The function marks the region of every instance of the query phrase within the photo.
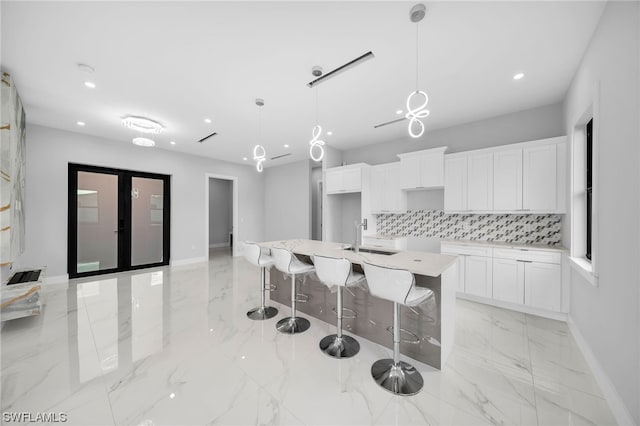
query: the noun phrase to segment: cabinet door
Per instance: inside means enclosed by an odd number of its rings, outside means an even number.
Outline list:
[[[494,299],[520,304],[524,304],[524,263],[510,259],[493,259],[493,286],[492,290]]]
[[[475,256],[465,256],[465,269],[464,273],[465,283],[465,293],[485,297],[492,297],[492,258]]]
[[[327,194],[335,193],[341,191],[342,187],[342,171],[331,171],[326,173],[326,181],[324,185]]]
[[[508,210],[513,211],[522,209],[523,184],[522,177],[522,149],[514,149],[512,150],[498,151],[493,154],[494,158],[493,181],[493,210]]]
[[[467,206],[468,210],[485,211],[492,210],[493,206],[493,153],[486,154],[470,155],[467,159]]]
[[[414,189],[423,186],[421,182],[421,157],[410,157],[408,158],[402,158],[400,162],[401,166],[401,189]]]
[[[438,154],[428,155],[420,157],[420,164],[421,176],[420,187],[442,187],[444,184],[444,168],[443,153]]]
[[[384,180],[385,180],[384,189],[384,197],[382,201],[383,209],[392,212],[406,212],[406,193],[403,192],[401,188],[401,171],[402,169],[399,162],[388,165],[385,167]]]
[[[445,211],[467,211],[467,157],[445,158],[445,163],[444,202],[444,207]]]
[[[556,145],[546,145],[535,147],[528,147],[523,149],[523,209],[526,210],[554,212],[557,208],[557,176],[556,153]]]
[[[351,169],[344,169],[342,172],[342,189],[346,192],[356,192],[361,190],[362,184],[362,180],[361,178],[362,174],[360,168],[355,168]]]
[[[525,264],[525,304],[533,307],[556,311],[560,311],[561,307],[561,265],[532,262]]]
[[[378,167],[372,167],[370,171],[370,206],[371,212],[376,213],[382,212],[383,208],[382,204],[382,200],[384,196],[384,192],[383,188],[384,184],[384,175],[383,171]]]

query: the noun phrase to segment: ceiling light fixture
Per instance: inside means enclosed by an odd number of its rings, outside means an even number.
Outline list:
[[[142,133],[155,134],[160,134],[164,130],[164,126],[158,122],[148,118],[139,116],[125,116],[122,120],[123,125],[132,129],[138,131]]]
[[[79,121],[78,120],[76,124],[79,126],[85,126],[85,122]]]
[[[84,84],[86,87],[91,88],[96,88],[96,84],[90,81],[85,81]]]
[[[249,159],[247,157],[243,157],[243,161],[247,161]]]
[[[259,144],[255,144],[253,151],[253,158],[256,163],[256,169],[260,174],[263,170],[263,164],[266,159],[266,151],[264,147]],[[261,108],[259,108],[258,133],[258,141],[260,141],[261,131]],[[259,98],[254,101],[258,107],[264,106],[264,100]]]
[[[284,148],[289,148],[289,145],[288,144],[284,144]]]
[[[155,141],[152,140],[147,138],[141,137],[135,137],[137,138],[133,138],[132,143],[139,146],[146,147],[151,147],[155,146]]]
[[[332,131],[328,131],[327,134],[329,136],[333,135],[333,132]]]
[[[315,114],[316,123],[312,131],[312,138],[309,143],[310,145],[309,153],[312,160],[319,162],[323,160],[324,154],[324,150],[323,146],[325,143],[320,137],[322,132],[322,128],[319,124],[318,116],[319,112],[318,99],[318,89],[316,85],[315,90],[316,97]],[[318,66],[312,67],[312,75],[317,75],[317,70],[322,68]]]
[[[519,80],[525,77],[524,73],[518,73],[513,76],[514,81],[515,80]]]
[[[209,124],[213,121],[209,118],[205,118],[204,121],[205,123]]]
[[[396,113],[398,115],[402,114],[403,112],[403,110],[397,110]]]
[[[418,79],[418,68],[419,49],[418,44],[419,40],[418,33],[419,23],[424,17],[426,13],[426,7],[422,4],[416,4],[411,8],[410,15],[410,20],[416,24],[416,90],[409,95],[406,102],[407,112],[405,117],[410,120],[408,127],[409,135],[414,138],[417,138],[423,135],[425,127],[420,119],[428,117],[430,113],[426,108],[428,101],[428,95],[423,91],[419,90]],[[412,108],[411,104],[414,97],[415,96],[424,98],[422,102],[418,107]],[[417,131],[414,131],[414,127],[417,127]]]
[[[171,146],[172,145],[176,145],[176,142],[174,141],[170,141]]]

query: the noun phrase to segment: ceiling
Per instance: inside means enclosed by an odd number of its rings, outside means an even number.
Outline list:
[[[265,163],[265,167],[307,159],[315,119],[316,89],[307,88],[313,65],[321,65],[326,72],[371,50],[375,57],[317,86],[319,124],[334,134],[322,136],[327,144],[343,150],[407,137],[407,121],[376,129],[372,126],[401,117],[395,110],[404,109],[407,95],[416,88],[416,25],[409,21],[409,11],[414,2],[181,2],[20,2],[2,1],[2,67],[12,75],[24,103],[28,122],[98,136],[128,144],[137,133],[121,125],[121,117],[127,114],[146,116],[161,122],[167,129],[155,139],[157,148],[205,156],[242,164],[251,163],[252,149],[258,140],[265,146],[268,158],[288,153],[293,155]],[[427,131],[562,101],[604,8],[603,1],[475,2],[427,2],[427,16],[419,25],[419,88],[428,92],[431,115],[424,120]],[[77,67],[78,62],[91,65],[96,71],[89,75]],[[219,134],[201,144],[196,141],[213,132]],[[527,76],[517,82],[511,77],[521,71]],[[263,98],[266,105],[259,110],[254,99]],[[88,79],[97,85],[93,90],[83,86]]]

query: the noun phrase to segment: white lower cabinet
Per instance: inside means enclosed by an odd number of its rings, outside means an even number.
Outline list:
[[[516,260],[508,259],[493,259],[493,295],[493,299],[514,303],[524,304],[524,264]]]
[[[553,311],[560,311],[561,307],[561,268],[559,264],[549,264],[532,262],[525,264],[525,277],[524,281],[525,293],[525,305]]]
[[[464,258],[465,293],[485,297],[491,297],[492,291],[492,259],[488,257],[474,256],[466,255]]]
[[[440,246],[442,254],[458,255],[458,276],[457,291],[462,294],[478,296],[486,299],[509,303],[515,310],[518,305],[546,311],[562,312],[562,281],[561,252],[549,250],[531,250],[525,249],[479,246],[444,243]]]

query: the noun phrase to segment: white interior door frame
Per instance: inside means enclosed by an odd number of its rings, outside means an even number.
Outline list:
[[[211,178],[216,179],[228,180],[232,181],[233,206],[232,221],[233,245],[233,249],[232,256],[238,256],[239,238],[238,207],[238,177],[236,176],[222,175],[210,173],[205,173],[205,237],[205,252],[208,258],[209,248],[209,203],[210,181]]]

